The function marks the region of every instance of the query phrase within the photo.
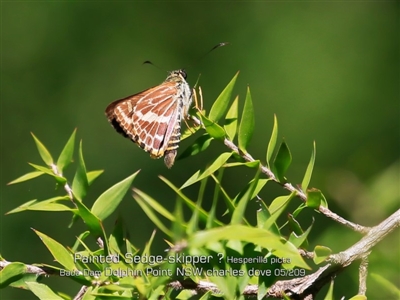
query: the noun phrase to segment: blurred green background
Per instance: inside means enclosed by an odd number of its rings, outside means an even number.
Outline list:
[[[256,128],[249,153],[263,161],[275,114],[279,117],[279,138],[284,137],[291,149],[294,161],[287,177],[294,184],[300,183],[310,157],[313,140],[317,142],[317,162],[311,185],[324,191],[332,210],[346,218],[367,226],[376,225],[399,207],[399,2],[211,2],[115,2],[79,1],[1,2],[1,193],[0,252],[6,260],[30,263],[53,263],[49,252],[30,228],[39,230],[71,247],[75,238],[85,227],[81,223],[66,230],[71,214],[30,212],[4,216],[6,212],[31,199],[46,199],[55,195],[53,179],[44,177],[15,186],[6,186],[8,182],[31,170],[26,162],[42,163],[29,132],[34,132],[56,158],[75,127],[82,142],[88,170],[104,169],[105,173],[93,185],[86,201],[89,207],[101,192],[141,168],[140,174],[133,184],[173,210],[175,196],[157,177],[163,175],[179,186],[198,169],[227,149],[217,142],[213,142],[209,150],[199,155],[177,162],[170,171],[165,167],[162,160],[151,160],[148,154],[114,131],[105,118],[104,109],[112,101],[161,83],[168,74],[164,71],[186,67],[189,82],[192,86],[200,75],[206,110],[239,69],[240,73],[234,92],[239,95],[242,106],[247,84],[250,88],[256,112]],[[336,251],[343,251],[361,237],[357,234],[311,211],[302,215],[302,225],[307,228],[315,217],[315,224],[310,241],[311,249],[316,245],[326,245]],[[397,286],[400,286],[399,235],[398,229],[376,247],[370,258],[370,271],[379,274]],[[128,194],[117,212],[105,222],[109,233],[117,216],[121,215],[130,231],[131,240],[137,247],[142,248],[155,227]],[[358,289],[358,266],[353,265],[335,281],[335,298],[354,296]],[[252,178],[254,170],[226,170],[223,183],[232,197]],[[80,286],[58,277],[43,280],[56,290],[75,295]],[[369,276],[368,295],[370,299],[396,299]],[[37,299],[28,292],[8,288],[0,291],[1,299]],[[285,191],[271,184],[260,194],[267,203]],[[198,62],[201,56],[219,42],[231,42],[230,46],[220,48]],[[160,231],[156,236],[156,252],[167,248]],[[181,143],[180,153],[194,141],[193,137]],[[150,60],[163,70],[142,64],[144,60]],[[187,189],[188,196],[195,200],[196,189]],[[69,167],[67,174],[72,178],[74,168]]]

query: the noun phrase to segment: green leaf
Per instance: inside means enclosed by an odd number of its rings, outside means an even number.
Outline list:
[[[50,153],[49,152],[39,139],[32,133],[31,134],[37,147],[39,153],[42,159],[46,164],[46,165],[51,166],[53,163],[53,159]]]
[[[62,172],[73,160],[74,147],[75,143],[76,129],[75,129],[64,147],[57,161],[57,165],[58,169]]]
[[[119,216],[115,222],[114,227],[109,239],[110,253],[116,255],[123,252],[124,240],[124,225],[125,227],[123,220],[121,216]]]
[[[314,166],[315,162],[316,154],[316,144],[314,140],[313,144],[313,148],[310,160],[306,170],[305,175],[302,181],[301,186],[302,190],[305,191],[307,190],[310,182]]]
[[[269,229],[272,226],[274,226],[277,219],[283,212],[286,208],[295,195],[297,193],[293,191],[290,195],[286,196],[280,196],[274,199],[268,209],[271,216],[268,218],[262,227],[265,229]]]
[[[355,296],[354,296],[348,300],[367,300],[367,297],[364,295],[357,295]],[[332,297],[331,299],[333,299]]]
[[[141,190],[134,189],[133,197],[150,220],[155,224],[158,229],[165,233],[168,237],[173,238],[173,232],[167,228],[157,215],[156,211],[165,217],[167,215],[165,210],[162,206],[162,211],[156,209],[161,206],[158,202],[146,194],[140,191]],[[168,212],[168,215],[172,223],[175,219],[174,216]],[[151,203],[155,204],[157,206],[152,206]]]
[[[208,134],[212,137],[216,139],[223,139],[225,136],[225,132],[223,128],[215,122],[210,120],[206,117],[203,115],[201,115],[202,122]]]
[[[274,161],[274,167],[276,171],[277,175],[278,178],[280,182],[285,182],[286,180],[285,175],[291,163],[292,159],[291,153],[285,141],[283,140],[282,144],[281,144],[277,154]]]
[[[313,188],[306,191],[307,194],[306,205],[311,208],[317,209],[320,207],[323,197],[322,192],[318,189]]]
[[[224,200],[227,210],[231,215],[235,209],[235,204],[233,200],[229,196],[222,186],[221,182],[224,169],[220,169],[218,173],[218,178],[213,174],[212,173],[211,177],[215,182],[215,189],[213,202],[212,207],[209,213],[210,217],[207,220],[206,228],[211,228],[215,227],[211,220],[217,220],[217,218],[215,218],[217,206],[217,203],[220,198],[216,197],[217,193],[221,192],[220,195],[222,196],[222,200]],[[220,221],[215,221],[218,222]]]
[[[302,247],[303,248],[308,248],[308,243],[307,238],[309,234],[311,231],[312,225],[304,232],[299,223],[293,216],[293,215],[289,214],[288,217],[289,224],[293,231],[290,235],[288,240],[292,243],[298,248]]]
[[[314,249],[314,256],[313,260],[315,264],[319,264],[323,262],[331,255],[332,251],[330,248],[323,246],[321,246],[317,245]]]
[[[122,181],[116,184],[110,188],[101,195],[99,197],[95,202],[92,207],[91,212],[101,220],[105,220],[109,215],[113,213],[120,203],[130,187],[131,187],[133,181],[139,171],[138,171],[133,174]]]
[[[209,215],[205,210],[200,207],[198,207],[196,203],[188,198],[184,193],[183,195],[182,188],[177,187],[167,179],[163,176],[159,176],[159,178],[171,188],[184,202],[190,209],[192,211],[198,211],[199,216],[202,221],[211,221],[208,219]],[[217,226],[223,225],[220,221],[216,220],[215,221],[210,224]]]
[[[26,273],[22,275],[12,279],[16,280],[12,282],[9,285],[10,287],[22,289],[27,290],[29,290],[27,283],[32,282],[36,282],[42,279],[35,274],[30,273]],[[1,289],[1,285],[0,283],[0,287]],[[1,273],[0,276],[1,278]]]
[[[260,161],[258,160],[254,160],[256,161],[248,162],[238,162],[226,163],[223,167],[225,168],[230,167],[245,166],[251,168],[259,168],[260,164]]]
[[[0,272],[0,288],[4,288],[11,284],[11,283],[16,281],[20,278],[21,278],[23,274],[25,274],[26,270],[26,266],[22,263],[16,262],[6,265]]]
[[[334,282],[332,279],[328,290],[326,296],[325,294],[324,300],[334,300],[333,294]]]
[[[281,214],[286,206],[287,206],[289,202],[293,197],[292,198],[293,193],[287,196],[280,196],[275,198],[271,203],[269,207],[269,210],[271,214],[272,215],[276,214],[281,215]]]
[[[38,165],[30,163],[27,163],[37,170],[44,173],[49,175],[55,178],[55,179],[58,183],[62,185],[66,183],[66,178],[55,175],[52,169]]]
[[[30,180],[31,179],[38,177],[46,173],[42,172],[43,171],[35,171],[23,175],[16,179],[8,183],[8,185],[14,184]]]
[[[213,163],[207,168],[202,172],[198,171],[183,184],[180,189],[183,189],[199,181],[208,176],[209,176],[222,167],[232,154],[233,153],[223,153],[216,159],[215,159]]]
[[[33,228],[34,231],[39,237],[51,253],[55,260],[61,264],[65,269],[70,271],[77,270],[76,266],[75,265],[74,260],[72,255],[66,248],[56,241],[48,236],[34,229]]]
[[[276,115],[274,113],[274,123],[272,132],[268,145],[267,149],[266,158],[267,165],[270,169],[271,165],[271,159],[273,154],[275,150],[276,143],[278,134],[278,123]]]
[[[191,156],[193,156],[207,149],[209,146],[213,138],[208,134],[204,134],[196,139],[179,157],[178,160],[181,159]]]
[[[238,95],[234,100],[231,106],[226,115],[224,128],[227,135],[230,140],[233,141],[237,133],[238,127]]]
[[[255,125],[254,115],[254,111],[249,87],[248,86],[245,102],[239,127],[238,140],[238,146],[241,151],[245,153],[247,152],[246,150],[248,145],[249,145],[251,138],[252,137]]]
[[[52,170],[52,169],[38,165],[31,163],[27,163],[31,166],[37,170],[44,173],[49,175],[51,176],[55,176]]]
[[[182,141],[193,135],[202,127],[196,124],[192,127],[188,127],[182,132],[180,137],[180,141]]]
[[[33,199],[35,200],[31,200],[25,203],[10,211],[5,214],[10,214],[19,212],[27,210],[29,206],[37,202],[37,199]]]
[[[225,88],[218,97],[212,106],[210,110],[209,116],[208,116],[210,120],[212,120],[216,122],[221,118],[227,109],[228,107],[232,92],[234,86],[239,73],[238,71],[235,75]]]
[[[243,221],[245,212],[249,201],[253,198],[253,196],[256,186],[257,186],[259,177],[260,169],[257,169],[257,172],[253,180],[250,181],[245,190],[241,192],[237,200],[237,204],[236,208],[233,213],[230,224],[232,225],[239,224]]]
[[[39,201],[35,200],[32,200],[27,202],[12,210],[7,213],[8,214],[20,212],[28,210],[35,211],[71,211],[72,209],[65,205],[56,202],[61,201],[65,201],[65,200],[69,201],[69,197],[65,196],[63,197],[56,197],[46,200]]]
[[[208,176],[201,181],[201,182],[196,203],[196,208],[195,208],[189,221],[187,224],[187,229],[186,231],[188,235],[190,235],[199,230],[199,215],[201,208],[202,202],[204,197],[204,193],[207,185],[208,180]],[[207,219],[207,221],[214,221],[215,217],[215,216],[210,213],[209,216],[210,220]],[[215,199],[213,197],[213,205]],[[215,198],[215,194],[214,192],[214,196]],[[181,197],[178,199],[182,199]]]
[[[259,228],[241,225],[231,225],[197,232],[188,240],[188,247],[199,248],[219,241],[228,240],[238,240],[250,243],[253,243],[266,249],[273,250],[273,254],[279,257],[283,257],[290,260],[292,265],[308,269],[310,269],[298,252],[297,248],[293,246],[290,242],[286,242],[282,241],[281,237],[270,232],[270,231]]]
[[[47,285],[35,282],[28,282],[26,283],[28,287],[32,292],[34,294],[40,299],[47,300],[45,299],[60,300],[64,300],[63,298],[59,296],[50,289]]]
[[[79,161],[77,170],[73,180],[72,187],[73,193],[81,200],[85,197],[89,186],[86,171],[86,167],[84,161],[82,147],[82,142],[81,140],[79,147]]]
[[[95,171],[91,171],[87,172],[87,176],[89,187],[94,181],[94,180],[104,172],[104,170],[96,170]]]
[[[100,219],[96,216],[83,204],[81,200],[77,199],[80,200],[74,202],[78,209],[78,210],[77,214],[82,218],[84,222],[88,227],[90,231],[96,238],[98,237],[102,237],[104,244],[104,250],[106,254],[108,250],[108,241],[105,234],[103,226]],[[77,198],[75,194],[75,198]]]

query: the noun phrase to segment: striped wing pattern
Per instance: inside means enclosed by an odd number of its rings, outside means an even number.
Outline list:
[[[180,139],[181,120],[186,117],[191,103],[191,93],[190,88],[185,80],[186,74],[181,70],[171,72],[163,83],[157,86],[128,97],[112,102],[106,109],[106,114],[109,121],[116,130],[133,141],[140,147],[150,154],[151,158],[159,158],[164,156],[164,161],[169,169],[174,163]]]

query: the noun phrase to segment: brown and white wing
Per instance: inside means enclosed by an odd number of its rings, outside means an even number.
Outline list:
[[[134,95],[112,102],[106,109],[106,114],[109,121],[116,130],[118,132],[129,138],[146,151],[150,153],[152,157],[157,158],[163,156],[173,133],[176,123],[180,123],[180,119],[178,119],[178,102],[176,98],[177,92],[176,84],[172,82],[165,82],[160,85],[146,90]]]
[[[165,82],[150,91],[149,90],[144,98],[137,102],[133,116],[133,129],[137,137],[137,142],[141,148],[150,153],[153,158],[157,158],[162,157],[167,149],[175,128],[180,125],[179,106],[179,99],[176,98],[178,93],[176,84],[172,82]]]

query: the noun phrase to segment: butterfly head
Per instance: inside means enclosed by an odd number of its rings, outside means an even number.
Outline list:
[[[180,69],[178,70],[171,71],[165,81],[170,82],[177,82],[186,81],[187,75],[185,71],[186,70]]]

